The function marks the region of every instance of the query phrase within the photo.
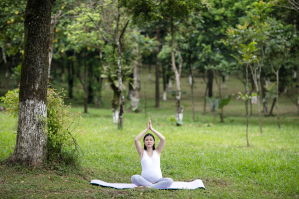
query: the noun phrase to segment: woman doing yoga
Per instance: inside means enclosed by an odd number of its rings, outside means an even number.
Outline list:
[[[147,128],[142,132],[134,139],[136,148],[140,156],[142,168],[141,176],[139,175],[134,175],[130,178],[135,185],[140,186],[153,188],[160,189],[164,189],[170,187],[174,181],[170,178],[162,178],[162,175],[160,167],[160,159],[161,153],[165,143],[165,138],[162,134],[157,131],[153,129],[150,118],[148,120]],[[154,136],[150,133],[146,134],[148,130],[150,130],[157,135],[160,141],[156,150],[155,148],[155,140]],[[142,148],[140,141],[143,136],[144,148]]]

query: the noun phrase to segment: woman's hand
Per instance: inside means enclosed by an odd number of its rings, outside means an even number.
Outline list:
[[[150,118],[148,120],[148,127],[151,131],[153,129],[152,124]]]
[[[152,129],[149,127],[151,126],[150,123],[150,117],[148,120],[147,126],[147,130],[148,130]]]

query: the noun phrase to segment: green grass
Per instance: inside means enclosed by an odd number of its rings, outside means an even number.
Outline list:
[[[250,147],[246,147],[245,130],[245,118],[230,116],[226,119],[234,122],[221,123],[208,127],[201,122],[192,122],[190,116],[186,116],[184,126],[177,127],[167,120],[173,111],[150,110],[148,116],[152,118],[153,126],[167,138],[161,159],[161,167],[163,176],[172,178],[176,181],[191,181],[195,179],[202,179],[206,187],[206,191],[202,190],[188,191],[184,190],[168,191],[146,190],[117,190],[89,185],[90,180],[99,179],[109,182],[129,182],[132,175],[141,173],[141,167],[139,157],[136,151],[133,140],[138,133],[145,128],[146,120],[143,114],[126,113],[124,129],[118,131],[117,126],[112,125],[111,110],[95,109],[90,109],[88,114],[83,114],[84,120],[80,133],[77,137],[79,143],[84,152],[82,159],[82,170],[60,172],[49,170],[27,170],[21,167],[20,169],[1,166],[0,173],[0,196],[8,196],[8,198],[29,197],[33,196],[39,198],[46,196],[51,197],[71,197],[78,198],[85,197],[90,198],[95,197],[152,198],[165,198],[169,197],[182,198],[199,197],[224,198],[287,198],[298,197],[299,193],[299,151],[298,124],[294,121],[298,118],[290,117],[283,118],[282,129],[279,131],[274,117],[263,118],[264,123],[263,134],[260,135],[258,121],[253,121],[249,126]],[[6,122],[1,123],[0,146],[0,158],[3,159],[12,154],[16,136],[15,132],[16,121],[2,112],[0,119]],[[201,118],[211,122],[214,118],[209,114]],[[78,111],[82,108],[73,108],[72,111]],[[191,115],[188,111],[185,115]]]
[[[146,127],[147,118],[143,112],[137,114],[125,112],[124,126],[123,130],[118,130],[116,125],[112,124],[112,114],[109,101],[112,95],[109,89],[103,91],[103,108],[97,109],[90,106],[87,114],[83,114],[84,120],[76,131],[78,141],[84,153],[81,159],[82,169],[62,168],[58,169],[44,168],[34,168],[0,166],[0,198],[134,198],[299,198],[299,127],[297,109],[287,98],[281,97],[280,105],[281,109],[281,130],[278,129],[276,117],[262,117],[263,127],[263,135],[260,134],[258,121],[257,106],[253,104],[253,114],[249,120],[249,135],[250,147],[246,147],[245,127],[246,123],[244,102],[233,99],[231,103],[224,109],[225,123],[221,123],[217,115],[217,123],[213,126],[213,115],[207,106],[207,114],[202,116],[204,85],[201,78],[196,78],[195,97],[196,122],[192,121],[190,94],[186,76],[182,80],[182,88],[188,93],[183,96],[182,103],[185,107],[184,116],[184,126],[177,127],[167,119],[175,113],[175,98],[168,96],[168,102],[161,101],[160,108],[154,108],[154,80],[147,84],[148,111],[146,116],[152,119],[153,127],[163,134],[166,138],[166,143],[161,158],[161,167],[163,176],[171,178],[175,181],[191,181],[195,179],[202,179],[207,190],[198,189],[190,191],[186,190],[119,190],[89,185],[91,179],[98,179],[110,182],[118,182],[129,183],[132,175],[141,173],[140,157],[136,151],[133,139]],[[1,111],[0,116],[0,160],[6,159],[13,153],[16,136],[17,121]],[[227,95],[244,90],[241,84],[235,79],[231,78],[226,84],[229,89],[223,89],[223,94]],[[82,93],[80,85],[76,84],[75,95],[77,101],[68,99],[74,106],[71,110],[75,112],[83,111],[82,101],[80,97]],[[65,87],[65,83],[56,88]],[[144,106],[143,98],[140,103]]]

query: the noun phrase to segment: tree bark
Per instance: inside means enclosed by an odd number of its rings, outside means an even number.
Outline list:
[[[273,111],[276,101],[276,96],[273,100],[270,111],[269,112],[269,116],[273,116]]]
[[[42,165],[46,155],[47,133],[46,126],[42,119],[47,117],[47,108],[46,104],[47,98],[47,92],[49,48],[49,39],[51,15],[51,11],[55,0],[46,0],[42,1],[36,0],[28,0],[26,6],[24,28],[25,35],[24,40],[24,57],[22,65],[19,99],[18,127],[16,145],[12,158],[7,162],[16,163],[34,166],[38,166]]]
[[[176,120],[178,121],[182,121],[183,117],[183,112],[184,108],[182,105],[182,107],[180,106],[181,92],[181,84],[180,80],[182,64],[182,59],[179,49],[178,51],[180,59],[179,67],[179,71],[176,67],[175,62],[174,45],[175,41],[174,34],[173,19],[171,19],[171,27],[172,45],[172,65],[174,72],[175,73],[177,90],[176,95]],[[179,125],[178,122],[177,125]]]
[[[253,84],[257,92],[257,100],[259,116],[260,133],[262,134],[262,123],[261,119],[260,102],[260,93],[259,89],[260,81],[261,68],[259,65],[255,70],[250,66],[253,82],[255,84]],[[258,73],[257,75],[257,71],[258,69]],[[253,87],[252,85],[252,89],[253,91]]]
[[[119,84],[120,98],[119,117],[118,128],[121,129],[123,128],[123,124],[124,106],[125,102],[122,85],[121,67],[121,48],[118,33],[120,17],[120,10],[119,12],[120,7],[118,5],[117,7],[117,22],[115,31],[116,39],[115,38],[116,42],[118,55],[118,80]],[[117,2],[118,4],[118,1]]]
[[[136,41],[136,47],[135,52],[133,52],[135,55],[135,59],[133,63],[134,65],[134,87],[135,87],[133,92],[133,96],[131,101],[132,111],[137,112],[141,111],[139,109],[140,91],[140,80],[139,63],[139,59],[140,59],[138,47],[138,43]]]
[[[214,73],[214,77],[219,91],[219,95],[220,101],[220,103],[222,99],[221,90],[221,83],[219,83],[217,79],[216,73],[217,72],[213,71]],[[223,105],[221,108],[221,116],[220,114],[221,123],[224,123],[223,114]],[[215,109],[215,113],[216,115],[216,111]],[[214,122],[215,124],[215,121]]]
[[[167,82],[166,77],[165,66],[162,66],[162,70],[163,84],[163,95],[162,100],[165,101],[167,100],[167,84],[166,80]]]
[[[209,98],[213,97],[213,71],[212,70],[208,70],[208,97],[211,97]]]
[[[191,89],[191,93],[192,105],[192,114],[193,122],[195,121],[195,117],[194,104],[194,97],[193,93],[194,81],[193,73],[191,65],[191,55],[189,51],[189,57],[188,55],[189,60],[188,58],[189,63],[189,67],[191,79],[190,85]]]
[[[160,71],[160,67],[159,67],[160,65],[158,55],[160,48],[159,50],[159,45],[156,50],[156,72],[155,89],[155,107],[159,107],[160,98],[159,83]],[[157,31],[156,38],[158,42],[159,40],[159,36],[160,28],[158,28]]]
[[[69,93],[68,91],[69,98],[73,98],[73,90],[74,74],[74,64],[72,60],[68,65],[68,79]]]
[[[263,114],[266,115],[268,111],[268,109],[267,100],[264,101],[266,94],[266,87],[265,89],[266,82],[265,75],[264,77],[263,73],[261,73],[261,82],[262,80],[261,85],[262,83],[261,88],[261,90],[263,102]]]
[[[280,120],[279,114],[278,101],[279,87],[279,71],[280,67],[279,67],[276,73],[277,81],[277,91],[276,104],[277,116],[277,120],[279,129],[281,129]]]
[[[83,81],[81,77],[79,68],[76,55],[76,51],[74,49],[74,56],[76,64],[77,70],[77,74],[79,78],[79,80],[83,88],[84,94],[84,113],[87,113],[88,112],[87,103],[88,95],[88,91],[86,85],[86,73],[87,69],[86,60],[87,59],[86,56],[86,51],[85,49],[84,56],[84,66]]]

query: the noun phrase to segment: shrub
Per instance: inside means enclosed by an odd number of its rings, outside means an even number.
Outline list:
[[[77,126],[82,119],[80,113],[73,113],[69,111],[71,107],[64,104],[64,90],[61,91],[61,93],[56,93],[54,89],[49,88],[47,94],[47,118],[42,118],[46,123],[48,139],[47,144],[47,151],[46,164],[57,163],[61,165],[76,164],[80,152],[80,148],[76,141],[75,137],[71,134]],[[19,89],[15,89],[7,92],[5,96],[0,98],[8,107],[7,112],[15,118],[18,117],[19,95]]]

